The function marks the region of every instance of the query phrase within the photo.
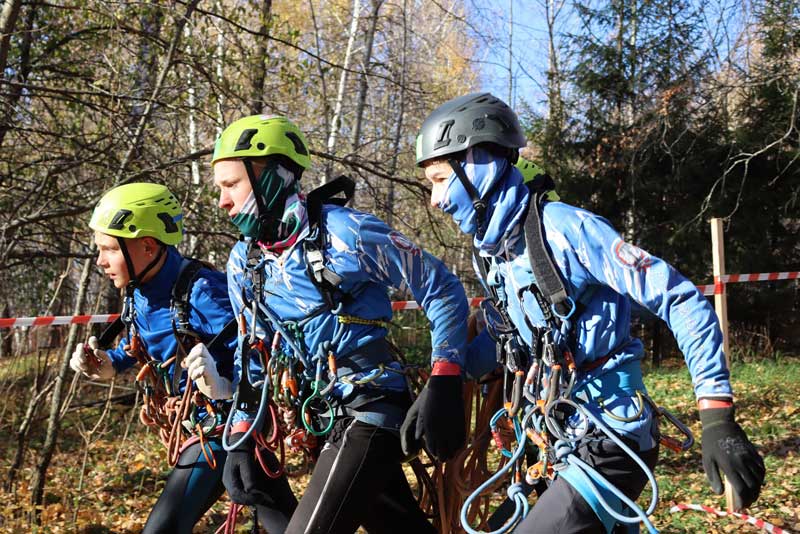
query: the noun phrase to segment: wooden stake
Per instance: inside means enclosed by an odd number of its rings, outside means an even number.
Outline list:
[[[711,225],[712,245],[713,271],[715,286],[719,287],[719,277],[725,274],[724,240],[722,219],[718,218],[714,218],[710,220]],[[723,337],[723,350],[726,360],[726,364],[729,370],[731,369],[730,357],[729,334],[727,311],[727,304],[726,285],[721,284],[721,292],[715,288],[715,294],[714,296],[716,313],[719,321]]]
[[[722,218],[712,218],[710,222],[711,226],[713,269],[715,288],[715,308],[723,338],[723,350],[728,370],[731,370],[728,321],[727,312],[727,302],[726,285],[720,282],[720,277],[725,274],[724,237]],[[723,475],[725,489],[726,509],[729,512],[737,511],[734,506],[733,488]]]

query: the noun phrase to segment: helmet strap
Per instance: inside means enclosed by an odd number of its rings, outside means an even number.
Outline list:
[[[476,221],[477,225],[476,236],[478,239],[482,239],[486,231],[488,222],[486,216],[487,206],[485,200],[482,199],[478,191],[468,178],[460,162],[453,158],[449,158],[448,162],[466,191],[470,197],[474,209],[476,213]]]
[[[151,270],[152,270],[162,257],[167,247],[160,243],[158,254],[139,274],[135,273],[134,265],[125,241],[126,238],[120,237],[116,237],[125,260],[125,261],[129,276],[129,282],[126,288],[126,292],[138,287],[143,277]]]

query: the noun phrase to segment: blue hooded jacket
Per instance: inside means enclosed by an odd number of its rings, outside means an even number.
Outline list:
[[[321,213],[326,235],[324,250],[325,266],[342,278],[338,288],[345,294],[339,314],[369,321],[391,321],[392,315],[389,287],[402,292],[410,292],[423,309],[431,324],[432,362],[451,362],[464,368],[468,306],[463,288],[458,280],[441,261],[422,250],[401,233],[393,230],[374,216],[344,207],[325,205]],[[330,348],[339,359],[387,335],[385,326],[377,324],[342,323],[325,305],[322,295],[309,277],[302,242],[309,237],[307,225],[294,246],[277,255],[268,252],[263,255],[264,284],[263,289],[264,304],[283,323],[299,322],[313,316],[299,327],[303,334],[296,339],[306,357],[325,356]],[[227,268],[230,298],[237,313],[243,308],[242,287],[249,302],[253,297],[252,285],[245,273],[248,243],[243,241],[236,244],[231,252]],[[397,429],[402,421],[404,410],[389,414],[382,408],[375,408],[374,412],[358,410],[354,417],[367,423]],[[405,377],[397,372],[386,371],[365,387],[401,392],[407,389]],[[273,337],[273,327],[259,316],[258,335],[269,340]],[[345,399],[352,390],[339,382],[333,394]],[[364,367],[353,378],[368,374],[379,366],[378,361]],[[237,354],[234,374],[239,380],[241,355]],[[250,325],[250,312],[246,309],[245,315]],[[339,340],[334,346],[328,347],[328,342]],[[391,367],[401,370],[396,362]]]
[[[579,371],[575,391],[587,391],[633,364],[640,373],[638,361],[644,357],[643,344],[630,333],[631,300],[658,317],[668,325],[685,357],[697,397],[733,398],[722,347],[722,337],[713,308],[693,284],[666,262],[623,240],[606,219],[584,210],[559,202],[545,202],[543,210],[543,223],[548,244],[569,294],[580,307],[580,315],[571,318],[575,340],[574,355]],[[506,305],[511,319],[527,344],[532,345],[533,335],[528,325],[545,326],[545,320],[533,294],[527,289],[535,280],[529,260],[522,229],[529,193],[518,170],[479,148],[469,150],[465,171],[480,192],[493,191],[489,200],[489,227],[483,239],[474,238],[475,247],[491,262],[487,283],[497,291]],[[624,422],[609,418],[594,400],[584,406],[622,434],[637,441],[642,451],[654,446],[651,409],[647,404],[637,420]],[[469,197],[454,173],[449,179],[448,192],[439,207],[457,216],[458,223],[474,234],[474,224]],[[605,406],[617,416],[630,417],[639,411],[637,398],[621,395]],[[485,331],[472,344],[469,354],[494,353],[494,344]],[[609,355],[608,360],[588,372],[580,369]],[[485,371],[491,369],[492,362],[484,357]]]
[[[172,327],[173,312],[170,307],[173,287],[177,279],[183,258],[173,246],[167,248],[165,263],[152,279],[134,290],[134,320],[144,347],[153,359],[162,362],[174,356],[178,345]],[[202,267],[191,287],[189,295],[189,322],[191,327],[199,336],[201,341],[208,345],[234,316],[228,296],[225,273]],[[236,346],[236,335],[232,334],[218,350],[212,353],[221,376],[231,379],[232,375],[234,353]],[[107,352],[117,372],[122,372],[135,364],[136,360],[125,353],[122,347],[130,343],[127,333],[117,347]],[[182,371],[180,390],[184,390],[186,375]],[[174,364],[169,367],[169,377],[171,381],[174,371]]]

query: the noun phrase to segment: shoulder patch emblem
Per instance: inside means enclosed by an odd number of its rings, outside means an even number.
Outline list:
[[[407,252],[413,255],[421,255],[421,249],[405,236],[401,233],[396,231],[391,231],[388,235],[389,239],[391,240],[395,247],[402,251]]]
[[[613,249],[614,255],[620,265],[628,269],[640,271],[645,271],[652,265],[652,261],[648,253],[641,249],[621,239],[614,241]]]

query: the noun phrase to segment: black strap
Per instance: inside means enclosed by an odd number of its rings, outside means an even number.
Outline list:
[[[119,317],[105,328],[98,339],[98,346],[102,349],[108,349],[114,341],[120,334],[125,327],[125,324],[121,317]]]
[[[478,191],[468,178],[461,164],[458,160],[452,158],[447,161],[469,196],[476,214],[476,224],[477,222],[476,236],[479,240],[483,238],[488,225],[488,220],[486,215],[487,209],[487,203],[480,195]],[[491,190],[484,197],[489,198]]]
[[[529,199],[528,210],[524,225],[524,232],[528,255],[536,282],[537,287],[548,303],[550,303],[559,315],[565,317],[572,313],[574,306],[565,286],[558,268],[553,261],[552,254],[547,243],[541,213],[541,206],[549,190],[554,189],[554,183],[548,175],[541,175],[527,184],[532,195]]]
[[[335,204],[340,206],[344,206],[353,198],[355,190],[355,183],[349,176],[341,175],[333,180],[324,184],[308,193],[306,199],[306,204],[309,222],[312,227],[321,221],[322,204]],[[344,197],[338,197],[341,193]]]
[[[180,266],[176,280],[172,288],[171,299],[171,307],[174,312],[173,320],[175,324],[175,329],[177,334],[196,335],[189,322],[190,308],[190,297],[191,289],[201,270],[205,265],[201,261],[191,258],[184,258]]]
[[[338,287],[342,280],[336,273],[325,266],[324,254],[325,238],[325,230],[322,218],[322,209],[324,204],[346,205],[353,197],[355,190],[355,182],[349,177],[342,175],[308,193],[306,200],[307,213],[309,224],[309,238],[303,241],[307,272],[311,280],[322,296],[327,305],[334,309],[337,295],[340,294]]]

